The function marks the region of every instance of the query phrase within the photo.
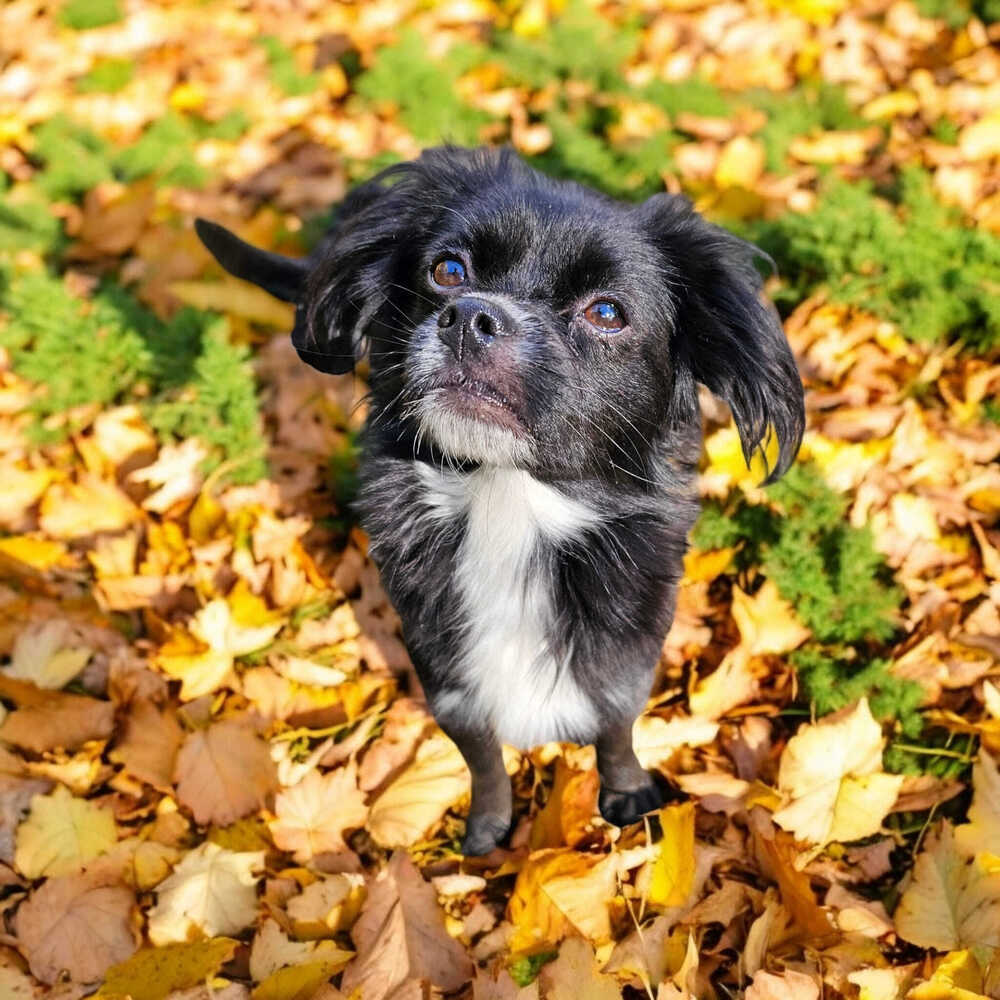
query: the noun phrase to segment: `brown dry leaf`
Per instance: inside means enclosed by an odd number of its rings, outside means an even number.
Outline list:
[[[29,624],[18,635],[11,654],[11,661],[4,669],[4,673],[9,677],[30,682],[40,688],[53,689],[62,688],[81,672],[94,652],[92,648],[82,644],[70,621],[66,619],[55,618]]]
[[[342,950],[332,941],[295,942],[290,939],[274,919],[266,919],[254,936],[250,952],[249,965],[252,981],[260,983],[280,969],[290,966],[299,966],[315,962],[331,963],[332,967],[328,976],[344,967],[353,956],[352,952]]]
[[[958,850],[969,856],[985,852],[1000,854],[1000,771],[995,760],[985,748],[980,748],[979,758],[972,771],[973,800],[968,813],[968,822],[955,828],[955,840]]]
[[[140,518],[139,511],[129,498],[112,482],[108,482],[90,473],[81,473],[77,483],[66,482],[53,485],[46,493],[41,504],[39,523],[45,533],[55,539],[71,540],[101,533],[121,531]]]
[[[62,692],[42,691],[30,684],[0,675],[0,696],[11,699],[19,707],[6,718],[0,726],[0,740],[35,753],[58,749],[74,751],[88,741],[106,739],[112,734],[114,722],[114,706],[109,702]]]
[[[385,868],[370,882],[368,895],[360,917],[350,933],[359,954],[345,969],[340,989],[348,995],[355,990],[367,1000],[381,1000],[409,978],[425,979],[444,992],[456,991],[472,979],[474,966],[462,946],[449,936],[433,888],[425,881],[405,853],[396,850]]]
[[[366,895],[365,879],[362,875],[351,873],[338,873],[324,877],[309,885],[300,894],[288,900],[286,910],[293,931],[298,939],[313,939],[333,936],[336,932],[348,929],[355,922]]]
[[[132,919],[136,900],[132,891],[122,885],[111,882],[99,873],[84,873],[48,879],[18,908],[15,925],[19,945],[28,959],[32,973],[42,982],[52,984],[58,982],[65,971],[73,982],[86,984],[100,981],[109,967],[128,958],[138,947],[138,937]]]
[[[598,970],[592,945],[582,938],[570,938],[563,943],[555,960],[543,966],[539,979],[548,1000],[621,1000],[621,985],[615,977],[603,974]]]
[[[110,183],[100,184],[88,191],[84,199],[81,225],[77,233],[78,241],[69,251],[70,256],[78,260],[93,260],[105,256],[116,256],[125,253],[136,243],[143,231],[155,205],[155,182],[151,177],[127,187]]]
[[[159,710],[149,699],[138,698],[130,706],[124,721],[122,734],[109,756],[114,761],[123,765],[128,773],[162,791],[169,791],[174,779],[175,761],[184,736],[175,711],[169,706]]]
[[[426,836],[448,810],[468,794],[470,785],[469,773],[465,762],[454,743],[442,734],[435,734],[421,744],[413,761],[387,788],[372,805],[367,827],[376,843],[384,847],[403,847],[412,845]]]
[[[198,823],[225,826],[262,807],[278,786],[276,769],[265,741],[259,737],[247,719],[233,718],[213,723],[204,729],[188,734],[177,754],[174,771],[178,800],[191,810]]]
[[[826,913],[818,904],[808,876],[794,867],[798,852],[791,837],[783,832],[776,832],[774,838],[758,835],[755,839],[756,845],[779,888],[784,906],[794,919],[796,929],[820,939],[830,934],[832,926]]]
[[[312,769],[296,786],[282,790],[277,796],[275,804],[276,817],[269,824],[274,843],[281,849],[292,852],[297,862],[305,862],[324,852],[342,850],[345,846],[344,831],[365,826],[370,816],[364,793],[357,788],[357,764],[353,762],[324,774]]]
[[[762,971],[755,973],[751,984],[746,991],[746,1000],[818,1000],[820,993],[820,987],[811,977],[793,970],[788,970],[780,974],[775,974]]]

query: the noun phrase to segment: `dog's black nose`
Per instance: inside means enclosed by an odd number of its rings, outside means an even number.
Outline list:
[[[466,357],[473,357],[489,345],[496,337],[508,335],[511,331],[511,319],[495,304],[485,299],[472,296],[464,296],[443,309],[438,318],[438,335],[442,342],[447,345],[459,361]]]

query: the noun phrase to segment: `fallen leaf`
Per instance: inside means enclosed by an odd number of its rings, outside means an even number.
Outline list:
[[[581,938],[570,938],[563,943],[555,960],[543,966],[539,978],[546,1000],[621,1000],[621,985],[616,978],[598,971],[593,946]]]
[[[138,698],[131,704],[124,720],[122,735],[109,755],[112,760],[121,764],[128,773],[162,791],[170,791],[174,777],[175,761],[184,736],[175,712],[170,706],[160,710],[148,699]]]
[[[818,1000],[820,993],[819,985],[810,977],[791,969],[779,974],[758,971],[754,974],[753,979],[745,994],[746,1000]]]
[[[821,845],[834,841],[852,841],[877,833],[884,818],[892,807],[904,779],[902,775],[891,775],[880,772],[884,742],[881,728],[871,715],[867,700],[863,698],[850,712],[817,724],[803,726],[788,743],[781,757],[778,780],[779,789],[789,802],[774,815],[775,822],[794,833],[799,840]]]
[[[653,862],[649,893],[649,901],[662,907],[681,906],[688,898],[694,883],[695,868],[694,849],[695,845],[694,804],[688,801],[682,804],[668,806],[660,811],[662,834],[656,857]]]
[[[356,919],[366,895],[365,879],[361,874],[337,873],[319,879],[306,887],[302,892],[288,901],[286,910],[293,931],[299,939],[312,939],[333,936],[336,932],[348,929]]]
[[[76,539],[105,532],[115,532],[127,527],[139,518],[139,511],[128,497],[112,482],[108,482],[91,473],[82,473],[77,483],[67,482],[54,484],[46,493],[41,504],[39,523],[45,533],[55,539]]]
[[[956,847],[961,852],[969,856],[987,852],[995,855],[1000,854],[1000,771],[994,759],[986,749],[981,746],[978,760],[972,770],[973,799],[968,812],[968,823],[959,826],[954,830]]]
[[[701,746],[711,743],[718,734],[719,723],[699,717],[676,717],[669,720],[645,714],[638,718],[633,726],[633,746],[642,768],[649,770],[666,763],[681,746]]]
[[[409,978],[425,979],[445,993],[459,989],[472,979],[474,966],[463,947],[446,932],[444,918],[433,889],[423,878],[405,853],[396,850],[386,866],[369,884],[368,896],[358,920],[350,933],[359,954],[344,971],[340,987],[348,996],[353,991],[367,1000],[381,1000]]]
[[[176,756],[174,774],[179,802],[190,808],[198,824],[227,825],[263,806],[271,793],[277,789],[277,772],[266,742],[258,736],[248,719],[233,718],[221,720],[187,735]]]
[[[188,500],[197,495],[204,481],[204,476],[200,468],[208,457],[208,450],[197,438],[188,438],[178,445],[166,445],[162,448],[156,461],[129,474],[128,481],[147,484],[157,489],[143,501],[143,508],[163,514],[178,502]]]
[[[332,966],[326,978],[343,968],[353,956],[353,952],[341,950],[333,941],[320,941],[302,942],[292,941],[281,929],[275,920],[267,919],[256,932],[250,952],[249,967],[252,980],[261,983],[282,968],[320,962]]]
[[[35,795],[28,817],[18,827],[16,835],[15,868],[24,876],[31,879],[47,876],[67,875],[79,871],[86,863],[110,850],[118,840],[114,814],[95,803],[74,797],[65,786],[59,785],[48,795]]]
[[[89,741],[105,739],[112,734],[114,723],[114,706],[109,702],[62,692],[42,691],[30,683],[9,678],[0,673],[0,695],[12,699],[19,707],[0,723],[0,740],[36,753],[59,749],[74,751]]]
[[[73,644],[74,636],[71,622],[64,619],[50,619],[45,621],[31,623],[19,633],[13,649],[10,664],[4,669],[7,676],[31,682],[40,688],[55,689],[62,688],[80,673],[91,657],[93,650],[85,645]]]
[[[426,837],[445,812],[468,794],[470,785],[469,771],[455,744],[442,734],[435,734],[421,744],[412,763],[391,783],[372,805],[367,827],[376,843],[383,847],[402,847],[409,846]]]
[[[226,937],[211,940],[168,945],[163,947],[141,949],[130,958],[108,970],[101,988],[98,992],[99,996],[122,997],[127,996],[134,1000],[162,1000],[176,990],[184,990],[210,980],[226,962],[232,958],[239,943]]]
[[[944,951],[965,947],[1000,947],[1000,872],[994,863],[987,864],[982,856],[970,860],[959,853],[953,828],[945,821],[937,831],[929,835],[924,848],[917,857],[912,874],[912,880],[904,892],[894,916],[897,932],[901,938],[919,946]]]
[[[211,937],[239,932],[254,922],[257,914],[256,886],[260,876],[256,873],[263,867],[265,852],[233,852],[207,841],[184,856],[171,875],[157,887],[157,901],[148,914],[148,935],[154,946],[186,942],[199,935]]]
[[[32,974],[45,983],[58,983],[64,971],[73,982],[86,984],[100,981],[108,968],[132,955],[139,943],[131,918],[136,902],[132,891],[122,885],[111,883],[101,874],[85,873],[47,879],[18,909],[15,924],[19,945],[28,959]]]
[[[324,775],[315,770],[310,771],[300,783],[277,794],[275,806],[276,817],[269,825],[276,847],[293,853],[297,862],[305,862],[324,852],[341,850],[345,847],[344,834],[346,830],[365,826],[369,816],[364,793],[357,788],[357,765],[353,761]]]

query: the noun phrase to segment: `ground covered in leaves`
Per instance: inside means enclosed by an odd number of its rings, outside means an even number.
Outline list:
[[[1000,361],[1000,8],[995,0],[874,0],[848,9],[842,0],[564,2],[260,0],[153,3],[142,0],[8,0],[0,23],[0,996],[293,1000],[355,998],[689,998],[943,1000],[1000,997]],[[809,426],[799,463],[781,483],[761,491],[725,414],[707,398],[704,503],[658,685],[634,736],[643,760],[687,795],[644,823],[619,831],[598,819],[592,751],[560,744],[508,755],[518,816],[510,848],[478,861],[458,855],[469,780],[456,750],[430,720],[351,508],[364,379],[322,377],[298,363],[288,345],[289,309],[218,272],[192,234],[195,214],[229,224],[253,242],[300,254],[318,237],[328,208],[358,179],[439,140],[510,142],[536,165],[634,200],[667,188],[768,249],[781,272],[769,281],[806,380]]]

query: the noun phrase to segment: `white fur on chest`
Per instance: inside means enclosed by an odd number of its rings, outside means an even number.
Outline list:
[[[485,468],[465,475],[423,467],[422,474],[428,490],[427,500],[433,516],[448,519],[465,516],[467,530],[458,556],[457,579],[467,623],[462,651],[461,678],[465,690],[445,693],[434,707],[440,710],[467,712],[470,718],[488,718],[501,741],[528,748],[553,739],[579,738],[597,731],[595,707],[573,679],[567,665],[558,662],[546,642],[553,613],[549,561],[538,557],[544,542],[560,542],[576,536],[597,522],[596,511],[519,470]]]

